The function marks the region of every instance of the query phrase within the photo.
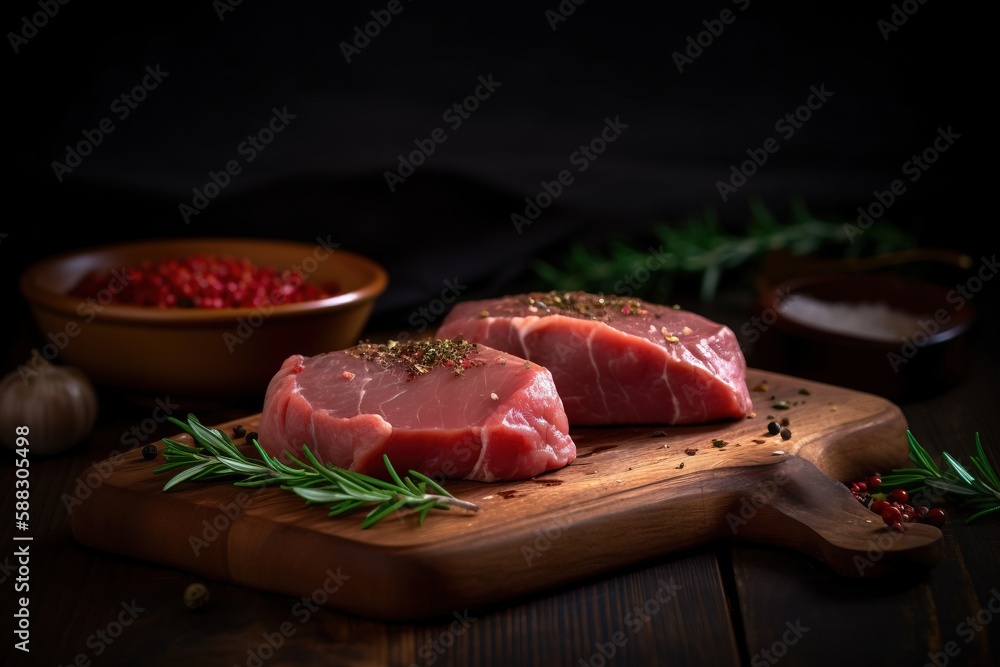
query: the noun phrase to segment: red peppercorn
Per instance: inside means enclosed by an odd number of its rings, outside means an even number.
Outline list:
[[[877,488],[881,485],[881,477],[877,475],[873,475],[866,478],[866,483],[869,490],[871,491]]]
[[[883,499],[879,499],[872,502],[871,507],[870,506],[871,511],[881,516],[885,509],[891,506],[889,502]]]
[[[146,261],[124,268],[121,272],[127,279],[124,288],[112,295],[110,303],[165,308],[227,308],[258,307],[315,300],[340,294],[340,287],[329,282],[321,288],[305,281],[305,276],[296,268],[279,272],[271,267],[257,267],[247,258],[234,258],[209,255],[197,255],[182,258]],[[69,294],[79,298],[107,298],[107,286],[112,278],[111,273],[93,271],[83,278]]]
[[[881,516],[885,524],[891,527],[901,526],[902,520],[902,514],[898,508],[897,508],[891,506],[884,509]]]
[[[940,508],[933,508],[928,511],[926,519],[928,523],[937,527],[941,527],[946,522],[947,518],[946,512]]]
[[[868,491],[868,487],[866,482],[862,481],[856,483],[858,490],[862,493],[864,493]]]
[[[907,491],[901,488],[897,488],[892,491],[889,495],[889,499],[902,505],[908,503],[909,499],[909,495]]]
[[[883,522],[888,526],[897,530],[904,531],[902,523],[903,517],[898,508],[890,506],[883,511],[882,516]]]

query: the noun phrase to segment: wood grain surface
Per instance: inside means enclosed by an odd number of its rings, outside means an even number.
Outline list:
[[[669,554],[715,542],[759,543],[810,555],[844,578],[871,577],[906,566],[932,568],[941,557],[941,530],[912,523],[904,534],[894,534],[853,498],[842,482],[867,473],[906,465],[906,421],[899,407],[877,396],[753,369],[747,374],[756,413],[749,419],[686,427],[645,426],[573,429],[579,457],[567,467],[533,479],[510,483],[449,482],[451,493],[480,506],[476,514],[455,510],[431,514],[422,527],[406,512],[363,531],[359,517],[327,518],[325,511],[279,489],[245,490],[223,483],[191,483],[165,494],[161,488],[169,477],[151,472],[163,460],[143,461],[137,450],[96,464],[83,475],[100,474],[103,482],[71,516],[72,535],[85,546],[276,594],[313,597],[319,604],[366,617],[396,621],[438,617],[458,609],[479,608],[557,588],[644,563]],[[790,440],[766,433],[769,419],[789,419]],[[214,426],[227,431],[238,423],[254,431],[258,414]],[[337,594],[346,583],[365,595]]]

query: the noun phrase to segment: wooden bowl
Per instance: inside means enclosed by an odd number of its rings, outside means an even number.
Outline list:
[[[269,380],[287,357],[295,353],[311,355],[356,345],[370,317],[376,301],[388,285],[387,273],[379,264],[357,254],[318,244],[259,238],[186,238],[128,242],[64,253],[32,264],[21,275],[19,285],[44,340],[39,352],[44,359],[61,361],[81,368],[96,383],[143,397],[221,402],[263,395]],[[110,292],[88,301],[67,294],[88,272],[118,269],[148,260],[188,257],[199,254],[247,258],[256,266],[283,269],[299,266],[308,281],[318,285],[334,281],[340,288],[340,294],[312,301],[244,308],[163,308],[110,303]]]
[[[747,354],[753,366],[876,394],[892,400],[910,400],[932,396],[960,382],[967,372],[968,332],[976,320],[976,307],[953,289],[890,272],[861,272],[796,277],[773,285],[760,293],[753,316],[743,333],[751,333],[752,350]]]

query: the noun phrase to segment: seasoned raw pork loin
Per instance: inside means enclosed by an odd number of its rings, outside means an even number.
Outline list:
[[[304,444],[324,463],[386,479],[385,454],[399,473],[413,469],[432,477],[493,482],[528,478],[566,465],[576,458],[576,446],[569,435],[567,418],[549,370],[511,354],[462,340],[435,340],[383,345],[362,343],[352,348],[309,357],[295,355],[287,359],[267,387],[259,428],[259,443],[270,455],[281,456],[286,450],[301,458]]]
[[[534,293],[458,303],[447,316],[437,333],[443,337],[459,336],[531,360],[551,371],[571,425],[639,424],[697,424],[747,416],[752,406],[746,381],[746,360],[731,329],[694,313],[635,299],[578,292]]]

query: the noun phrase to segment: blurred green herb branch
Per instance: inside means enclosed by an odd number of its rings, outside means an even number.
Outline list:
[[[555,263],[536,259],[532,267],[547,289],[580,290],[610,294],[628,292],[634,296],[661,303],[671,298],[680,281],[700,276],[699,296],[704,301],[712,300],[725,273],[750,272],[760,259],[769,252],[783,250],[799,256],[816,255],[855,258],[871,256],[915,247],[915,238],[886,220],[881,220],[862,231],[851,220],[823,220],[812,214],[800,199],[791,202],[787,221],[779,221],[761,201],[752,199],[749,203],[750,216],[744,233],[727,232],[720,224],[714,209],[707,210],[703,216],[688,219],[677,224],[657,223],[651,226],[651,236],[644,242],[619,236],[611,237],[600,248],[577,241]],[[845,229],[845,224],[854,226],[851,235]]]

